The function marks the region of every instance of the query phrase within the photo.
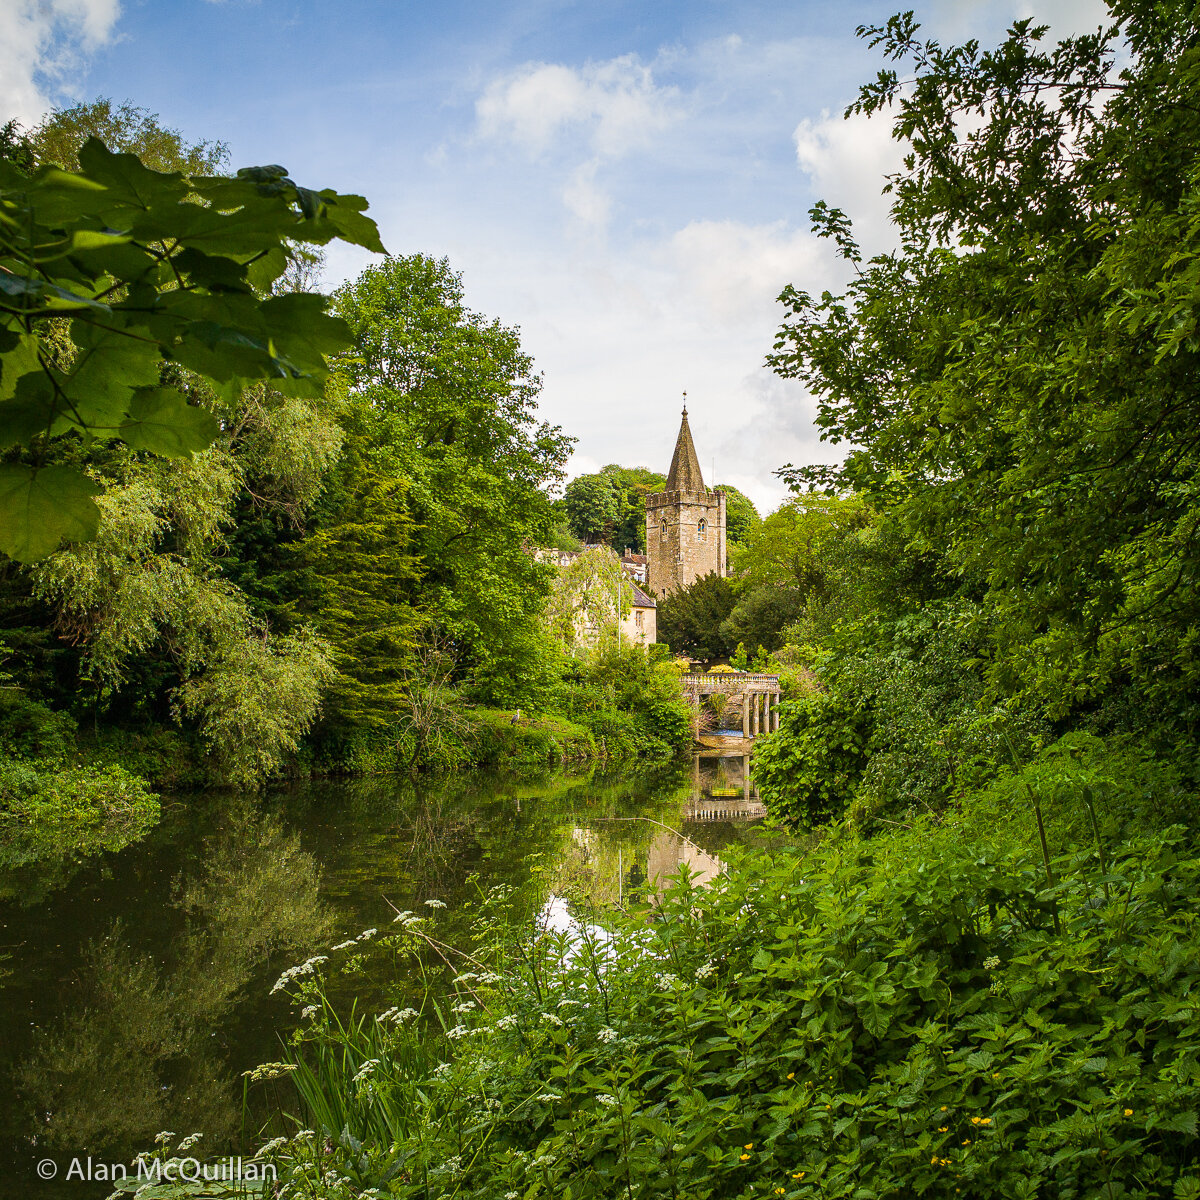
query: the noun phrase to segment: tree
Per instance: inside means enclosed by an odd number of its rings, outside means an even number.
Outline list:
[[[734,486],[727,484],[720,484],[715,487],[726,494],[726,528],[728,541],[735,543],[744,543],[760,522],[761,518],[753,502]]]
[[[658,601],[656,624],[658,641],[667,643],[676,653],[688,653],[703,660],[726,657],[735,647],[722,627],[733,610],[736,600],[731,581],[712,572]]]
[[[545,619],[552,636],[569,652],[575,654],[593,647],[607,635],[611,637],[619,633],[619,620],[624,619],[632,610],[632,586],[614,552],[608,547],[594,547],[584,550],[558,572],[546,609]]]
[[[219,147],[187,145],[142,110],[121,109],[126,147],[145,152],[162,171],[149,171],[134,154],[112,154],[93,138],[114,115],[99,102],[53,114],[30,136],[40,152],[103,177],[112,207],[97,215],[69,207],[73,188],[90,197],[84,177],[8,157],[27,176],[0,178],[7,212],[24,205],[43,214],[51,200],[75,223],[65,259],[32,256],[45,269],[10,287],[9,327],[22,328],[17,351],[2,358],[0,390],[17,392],[0,410],[31,429],[47,381],[75,405],[49,428],[34,429],[27,448],[10,448],[6,470],[63,473],[102,493],[88,503],[104,516],[96,535],[23,569],[7,563],[0,584],[0,619],[20,649],[23,685],[60,704],[94,703],[112,719],[163,721],[173,713],[194,719],[224,778],[256,783],[276,768],[311,723],[330,670],[327,646],[292,618],[279,637],[267,619],[285,611],[289,596],[261,594],[262,574],[241,540],[231,554],[228,530],[238,515],[273,526],[267,547],[275,549],[281,528],[301,526],[342,443],[334,415],[343,400],[331,383],[324,353],[345,346],[349,336],[319,296],[284,293],[279,285],[299,246],[328,241],[336,197],[304,195],[277,167],[231,179],[183,173],[209,170],[220,161]],[[340,219],[358,240],[378,237],[351,197]],[[31,371],[18,355],[37,342],[43,353]],[[110,425],[129,404],[116,439]],[[87,426],[80,397],[96,409]],[[112,294],[85,300],[106,282]],[[79,308],[70,324],[54,314]],[[288,702],[263,706],[264,693]]]
[[[536,560],[531,550],[548,542],[555,515],[545,489],[561,480],[571,441],[559,429],[536,420],[536,401],[541,382],[515,331],[466,308],[461,277],[443,260],[415,255],[388,258],[336,293],[336,311],[350,326],[354,345],[342,363],[354,397],[369,417],[367,462],[385,478],[402,479],[413,526],[411,550],[420,567],[411,591],[437,632],[448,636],[458,659],[457,681],[468,683],[475,698],[502,705],[529,704],[548,684],[539,616],[550,587],[553,568]]]
[[[321,395],[329,355],[345,347],[348,333],[318,295],[263,296],[287,266],[289,243],[342,239],[382,252],[374,223],[362,215],[364,200],[298,187],[280,166],[243,169],[236,178],[150,170],[133,154],[111,152],[93,136],[77,152],[81,170],[72,174],[45,163],[26,176],[12,160],[0,159],[0,401],[4,405],[0,448],[25,447],[27,460],[0,465],[0,550],[21,561],[41,560],[64,541],[94,538],[99,523],[98,484],[67,458],[79,439],[121,440],[134,451],[186,458],[212,444],[220,429],[214,417],[164,377],[176,365],[209,381],[227,397],[259,379],[288,395]]]
[[[1060,718],[1122,690],[1136,697],[1144,721],[1164,722],[1178,736],[1197,729],[1200,660],[1194,652],[1200,608],[1199,402],[1194,384],[1200,353],[1200,315],[1192,290],[1200,276],[1198,49],[1200,22],[1189,9],[1139,0],[1114,0],[1114,28],[1043,49],[1045,30],[1021,20],[994,52],[920,41],[911,15],[862,32],[891,59],[914,64],[911,85],[890,69],[862,90],[851,111],[896,110],[895,133],[912,147],[904,171],[892,184],[899,253],[863,264],[844,214],[820,205],[812,215],[859,271],[843,296],[784,292],[788,315],[771,362],[782,375],[803,380],[819,399],[818,421],[826,438],[853,444],[841,469],[784,469],[796,485],[831,479],[852,487],[899,522],[913,552],[943,558],[948,574],[982,597],[988,680],[995,694],[1028,694]],[[1117,76],[1113,66],[1118,37],[1128,46],[1129,62]]]
[[[609,542],[617,516],[617,498],[610,480],[601,475],[581,475],[570,481],[564,490],[563,501],[570,532],[585,543]]]

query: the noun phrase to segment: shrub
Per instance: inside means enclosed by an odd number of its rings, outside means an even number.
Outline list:
[[[925,822],[909,834],[869,842],[839,830],[811,851],[793,847],[738,860],[709,890],[675,889],[658,908],[613,915],[606,930],[579,920],[571,933],[552,935],[509,922],[502,905],[481,919],[469,966],[433,1024],[419,1030],[395,1009],[356,1031],[334,1017],[312,976],[298,976],[297,1000],[318,1008],[300,1052],[303,1063],[324,1062],[323,1075],[306,1074],[305,1117],[314,1129],[281,1148],[283,1175],[303,1195],[301,1179],[324,1179],[322,1197],[350,1196],[373,1186],[399,1197],[573,1197],[579,1200],[777,1196],[798,1200],[876,1196],[1031,1198],[1196,1196],[1197,1189],[1200,1028],[1200,863],[1176,834],[1114,846],[1103,876],[1090,853],[1057,861],[1058,885],[1048,890],[1040,857],[945,840]],[[406,914],[394,951],[419,953],[434,929]]]

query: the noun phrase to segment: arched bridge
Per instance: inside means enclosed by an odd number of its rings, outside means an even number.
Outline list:
[[[742,736],[749,739],[777,730],[779,722],[779,705],[781,698],[781,689],[778,675],[754,673],[718,672],[705,674],[689,674],[681,676],[681,683],[688,700],[698,706],[707,695],[723,695],[740,702],[742,713]]]

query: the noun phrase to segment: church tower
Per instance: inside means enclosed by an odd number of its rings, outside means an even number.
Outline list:
[[[648,586],[661,598],[709,573],[726,574],[726,499],[723,491],[706,489],[689,427],[685,405],[676,445],[664,491],[646,496],[646,541],[648,561]]]

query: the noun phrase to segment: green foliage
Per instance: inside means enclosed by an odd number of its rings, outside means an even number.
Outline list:
[[[44,163],[27,176],[10,160],[0,159],[0,397],[6,446],[27,448],[33,461],[0,466],[0,550],[24,562],[44,558],[64,539],[87,540],[96,534],[101,512],[92,498],[101,489],[76,466],[45,461],[65,435],[122,440],[131,448],[171,457],[188,457],[213,442],[220,429],[212,413],[163,380],[169,363],[209,379],[228,396],[255,380],[269,380],[280,392],[320,395],[328,356],[346,347],[346,326],[325,313],[323,298],[295,293],[263,297],[288,264],[288,245],[340,239],[381,251],[374,223],[362,215],[364,200],[298,187],[280,166],[247,168],[235,178],[148,169],[134,153],[112,153],[94,136],[78,149],[78,172]]]
[[[814,692],[781,704],[780,728],[756,746],[752,762],[754,784],[776,818],[796,828],[814,828],[841,816],[852,802],[866,766],[869,725],[865,715],[843,697]]]
[[[299,557],[312,574],[307,599],[314,623],[335,652],[338,673],[328,692],[326,726],[342,733],[367,734],[393,726],[405,702],[404,675],[420,615],[411,602],[411,584],[419,575],[419,565],[410,548],[414,534],[404,481],[383,477],[362,458],[360,441],[354,438],[338,472],[336,502],[326,501],[322,524],[298,546]]]
[[[578,476],[567,485],[560,503],[570,532],[582,542],[608,544],[620,554],[627,550],[637,553],[645,553],[645,496],[665,488],[665,476],[644,467],[625,467],[611,463],[597,473]]]
[[[343,364],[354,396],[368,411],[366,462],[384,478],[403,480],[413,530],[409,548],[421,566],[413,591],[426,615],[456,646],[459,674],[477,701],[504,706],[535,702],[547,689],[537,617],[550,587],[551,569],[535,561],[527,548],[546,545],[555,516],[544,489],[560,480],[570,443],[557,428],[536,421],[536,399],[541,382],[515,331],[466,308],[461,279],[444,261],[418,255],[388,259],[336,294],[337,311],[350,325],[354,346]]]
[[[552,637],[570,654],[583,653],[604,639],[613,639],[619,635],[619,621],[627,617],[632,610],[632,586],[614,552],[606,546],[585,549],[566,565],[558,569],[545,610],[545,622]]]
[[[104,851],[115,851],[141,839],[159,821],[159,799],[141,779],[119,765],[58,765],[13,758],[0,762],[0,864],[7,870],[39,863],[78,859]]]
[[[686,652],[697,658],[710,659],[727,656],[736,646],[723,624],[733,611],[736,599],[732,583],[726,578],[711,572],[689,585],[659,600],[657,612],[657,635],[678,652]]]
[[[587,659],[570,661],[556,702],[570,719],[590,731],[601,757],[623,758],[637,756],[668,758],[676,755],[690,745],[690,713],[683,698],[677,673],[671,664],[654,662],[643,648],[607,641],[600,643]]]
[[[228,148],[221,142],[204,141],[188,144],[180,131],[164,127],[158,115],[125,101],[117,106],[108,98],[99,99],[53,110],[26,137],[36,162],[53,164],[67,171],[80,171],[79,151],[89,137],[96,137],[116,152],[136,154],[147,167],[160,172],[181,171],[189,175],[207,175],[219,172],[228,162]]]
[[[608,542],[612,535],[617,515],[617,498],[610,480],[602,475],[581,475],[570,481],[564,490],[562,502],[566,514],[568,528],[573,535],[585,543]]]
[[[726,499],[726,528],[728,542],[741,544],[745,543],[762,520],[753,502],[738,489],[730,484],[717,484],[714,489],[724,492]]]
[[[868,843],[841,831],[811,849],[785,848],[739,860],[706,890],[678,887],[656,907],[610,914],[603,930],[581,918],[565,935],[530,927],[502,893],[485,902],[470,950],[449,1000],[427,999],[421,1015],[392,1009],[377,1022],[337,1020],[319,984],[299,979],[298,1001],[318,1006],[296,1058],[307,1132],[278,1148],[284,1178],[299,1186],[320,1165],[324,1196],[348,1196],[372,1186],[391,1196],[672,1197],[925,1195],[935,1197],[1184,1196],[1197,1174],[1200,1028],[1190,997],[1200,982],[1200,863],[1175,836],[1112,845],[1105,873],[1085,851],[1060,858],[1056,888],[1047,891],[1039,859],[1012,847],[942,839],[926,827]],[[419,957],[439,932],[429,920],[404,914],[398,950]]]
[[[896,135],[908,139],[912,156],[892,188],[901,252],[863,264],[844,215],[823,205],[812,211],[817,232],[834,239],[858,270],[844,296],[784,292],[788,317],[777,338],[773,366],[815,394],[823,437],[854,446],[834,476],[895,517],[914,553],[943,557],[949,574],[979,588],[989,619],[987,681],[997,694],[1029,693],[1056,717],[1070,717],[1120,690],[1141,696],[1144,715],[1178,746],[1194,742],[1197,714],[1197,492],[1194,281],[1200,272],[1196,214],[1200,119],[1195,108],[1197,19],[1189,7],[1120,0],[1111,6],[1119,28],[1044,46],[1045,29],[1020,20],[997,50],[922,42],[910,14],[863,34],[901,66],[863,88],[853,111],[876,112],[894,104]],[[787,470],[795,483],[829,480],[829,469]],[[959,119],[963,112],[980,114],[968,129]]]
[[[302,633],[274,639],[252,635],[230,646],[221,661],[201,676],[188,679],[176,693],[181,713],[196,720],[202,737],[216,759],[226,782],[243,787],[258,786],[281,766],[287,753],[297,750],[300,736],[312,725],[319,708],[321,688],[336,675],[328,646],[319,639]]]
[[[848,813],[859,819],[881,815],[893,819],[944,807],[952,798],[989,781],[1018,754],[1023,758],[1049,739],[1049,726],[1035,706],[989,701],[980,668],[980,613],[966,604],[931,603],[893,618],[881,613],[837,626],[813,662],[819,692],[782,707],[780,729],[764,741],[755,757],[754,777],[772,810],[782,819],[808,827]]]

